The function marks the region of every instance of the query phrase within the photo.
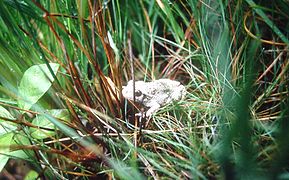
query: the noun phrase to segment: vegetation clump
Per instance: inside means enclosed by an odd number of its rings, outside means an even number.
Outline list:
[[[289,29],[288,4],[287,0],[279,0],[268,3],[254,0],[234,1],[191,0],[183,1],[131,1],[109,0],[57,1],[3,0],[0,4],[0,154],[0,178],[47,179],[53,178],[64,179],[91,179],[95,178],[118,179],[242,179],[287,179],[289,175],[288,139],[289,137],[288,62]],[[153,87],[144,93],[149,83],[161,79],[166,79],[171,82],[180,82],[185,88],[186,93],[175,98],[170,95],[181,85],[170,87],[163,91]],[[134,90],[136,81],[145,84],[127,98],[121,91],[129,82]],[[150,116],[136,116],[139,112],[151,111]],[[162,101],[152,100],[159,97]]]

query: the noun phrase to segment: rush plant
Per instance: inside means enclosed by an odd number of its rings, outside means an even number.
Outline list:
[[[0,4],[0,162],[1,177],[12,175],[12,169],[18,167],[9,162],[28,162],[29,173],[19,172],[26,179],[48,178],[70,179],[83,178],[144,179],[148,178],[161,179],[209,179],[214,178],[243,179],[286,179],[289,175],[288,139],[289,135],[288,112],[288,61],[289,7],[286,0],[280,0],[269,2],[252,0],[236,1],[189,0],[185,1],[149,0],[90,0],[76,1],[64,0],[60,1],[34,0],[3,0]],[[149,118],[142,118],[135,116],[143,107],[124,99],[121,93],[122,88],[130,80],[150,81],[161,78],[167,78],[179,81],[186,87],[186,95],[183,99],[164,106]]]

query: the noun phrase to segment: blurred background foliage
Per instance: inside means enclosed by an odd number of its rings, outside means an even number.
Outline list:
[[[288,84],[289,4],[288,0],[265,1],[249,0],[225,1],[200,0],[91,0],[77,1],[63,0],[59,1],[39,0],[1,0],[0,5],[0,104],[0,123],[2,127],[12,126],[12,130],[1,132],[0,160],[3,160],[0,178],[40,178],[47,179],[54,177],[61,179],[100,178],[143,179],[149,177],[156,179],[170,178],[175,179],[256,179],[287,179],[289,175],[289,145]],[[184,99],[162,108],[150,119],[140,120],[133,115],[138,109],[131,103],[124,100],[120,92],[122,87],[131,79],[149,81],[162,78],[168,78],[178,80],[187,87],[187,94]],[[24,109],[19,104],[22,98],[19,92],[20,84],[31,66],[45,64],[51,81],[45,83],[49,87],[30,108]],[[41,83],[32,81],[30,86],[41,86]],[[59,69],[55,72],[55,64],[59,64]]]

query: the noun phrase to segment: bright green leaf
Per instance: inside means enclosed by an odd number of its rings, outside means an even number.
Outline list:
[[[15,123],[14,125],[14,123],[3,120],[1,120],[1,118],[0,119],[0,136],[7,133],[12,131],[16,129],[17,127]],[[0,117],[1,117],[4,117],[10,119],[15,119],[4,107],[0,106]]]
[[[40,128],[30,128],[31,132],[31,136],[37,139],[44,139],[48,137],[56,135],[55,134],[55,125],[49,121],[46,117],[42,115],[38,115],[37,117],[33,119],[32,124],[36,126],[48,128],[52,129],[54,130],[44,130]],[[53,110],[49,110],[48,113],[57,118],[68,121],[69,119],[69,114],[68,110],[64,109],[55,109]]]
[[[5,134],[1,136],[0,137],[0,173],[5,166],[9,159],[9,156],[6,155],[9,153],[9,147],[12,140],[13,134],[14,133],[8,133],[6,134]]]
[[[24,179],[25,180],[33,180],[40,179],[39,176],[39,174],[35,171],[34,170],[30,170],[26,175]]]
[[[13,139],[10,144],[13,145],[31,145],[30,141],[26,135],[22,132],[20,132],[13,136]],[[31,150],[17,150],[15,151],[8,152],[10,153],[8,154],[12,157],[24,159],[29,159],[29,156],[33,156],[35,154],[26,154],[29,153],[33,153],[33,151]]]
[[[54,80],[53,76],[50,72],[46,64],[43,64],[39,65],[35,65],[29,68],[24,74],[21,80],[20,84],[18,88],[19,92],[21,98],[18,101],[18,103],[19,107],[23,109],[28,110],[44,95],[46,91],[50,88],[51,84]],[[53,71],[54,74],[56,74],[59,68],[59,64],[54,63],[50,63],[50,66]]]

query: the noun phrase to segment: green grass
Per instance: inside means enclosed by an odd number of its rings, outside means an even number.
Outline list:
[[[2,175],[12,172],[6,164],[7,158],[27,161],[31,170],[35,170],[39,177],[66,179],[78,177],[86,179],[90,178],[141,179],[151,178],[158,179],[256,179],[288,179],[288,116],[288,67],[289,7],[285,0],[273,1],[269,3],[249,0],[243,1],[159,1],[121,1],[117,0],[103,1],[30,1],[4,0],[0,5],[0,107],[0,139],[1,143],[0,152]],[[125,101],[120,92],[122,87],[131,79],[149,81],[162,78],[168,78],[180,81],[187,89],[186,98],[163,107],[149,119],[140,119],[132,114],[138,111],[130,102]],[[42,77],[41,83],[35,82],[35,86],[50,86],[49,90],[43,91],[44,95],[35,93],[31,85],[24,86],[24,91],[28,91],[36,96],[38,101],[31,104],[29,96],[22,96],[19,87],[30,67],[44,63],[47,67],[36,73],[40,77],[44,71],[51,74]],[[51,63],[59,64],[59,68],[55,74],[55,68]],[[30,103],[30,108],[25,108],[20,103]]]

